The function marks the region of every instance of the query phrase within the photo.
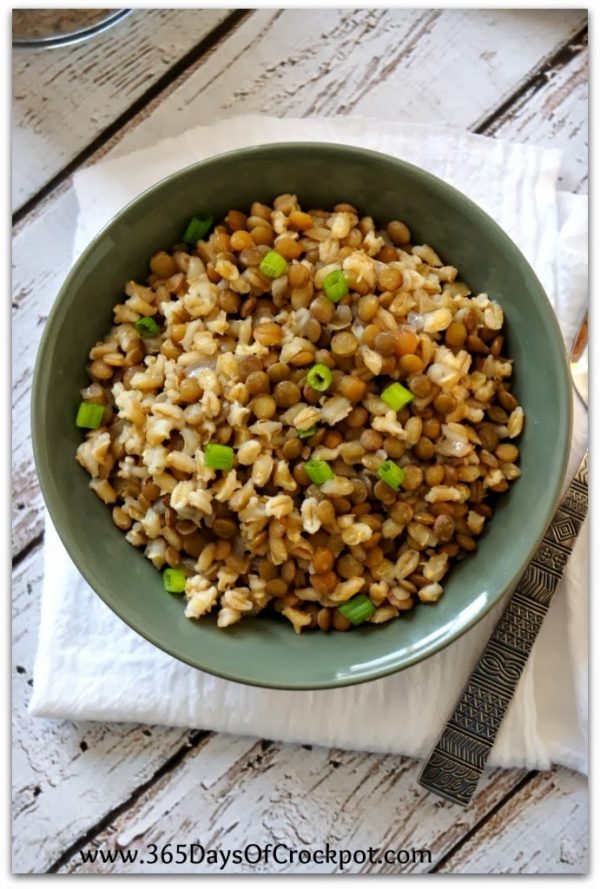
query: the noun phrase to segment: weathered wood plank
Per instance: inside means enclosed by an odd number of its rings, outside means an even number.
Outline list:
[[[439,872],[470,874],[522,873],[527,874],[582,874],[588,871],[588,792],[587,781],[583,776],[565,769],[556,769],[550,773],[540,773],[526,786],[518,792],[471,837],[457,852],[445,861]]]
[[[137,9],[112,29],[88,42],[44,52],[18,49],[13,52],[13,156],[19,160],[14,166],[13,183],[13,207],[18,208],[37,191],[152,85],[174,64],[228,16],[229,9],[170,10],[166,9]]]
[[[105,814],[124,802],[168,760],[184,748],[190,733],[174,728],[113,724],[60,722],[33,718],[27,712],[31,689],[43,571],[42,548],[38,547],[23,560],[13,576],[13,760],[13,864],[17,872],[40,872],[50,866],[70,844],[96,824]]]
[[[376,116],[393,113],[411,120],[431,119],[469,128],[495,107],[584,22],[584,13],[540,11],[470,11],[481,16],[478,27],[460,17],[442,25],[449,11],[383,10],[325,10],[310,18],[311,32],[287,11],[261,11],[252,15],[211,57],[191,69],[131,123],[120,141],[105,145],[105,151],[120,153],[209,118],[203,117],[253,111],[293,115],[361,113]],[[170,800],[178,807],[178,842],[200,840],[232,848],[244,841],[265,841],[260,819],[248,834],[236,822],[243,801],[244,822],[262,818],[271,836],[296,844],[318,842],[327,835],[339,847],[356,847],[369,837],[399,849],[415,835],[422,848],[433,842],[436,861],[441,861],[469,830],[518,783],[521,773],[488,774],[475,820],[431,797],[417,808],[416,765],[404,759],[305,750],[288,744],[265,751],[250,740],[221,737],[194,751],[128,808],[95,842],[151,842],[150,835],[163,836],[159,822]],[[21,655],[14,663],[27,671],[15,673],[16,735],[19,739],[15,793],[15,856],[22,871],[48,868],[70,844],[126,799],[185,743],[186,734],[174,729],[156,729],[150,738],[138,727],[58,724],[27,718],[25,710],[34,644],[35,609],[28,602],[37,602],[41,572],[38,550],[19,565],[18,578],[28,570],[38,578],[27,598],[19,594]],[[28,415],[32,362],[46,314],[68,268],[75,216],[75,200],[68,182],[18,227],[15,238],[14,417],[16,518],[14,551],[18,552],[42,531],[41,501],[32,465]],[[197,821],[198,771],[203,775],[200,800],[206,800],[207,825]],[[353,833],[368,793],[369,807],[369,823]],[[489,43],[479,56],[464,51],[464,45],[480,46]],[[508,117],[499,135],[515,139]],[[470,84],[492,78],[494,90]],[[64,867],[70,871],[79,865],[76,854]],[[386,833],[390,823],[398,827],[398,833]],[[534,120],[528,138],[536,141]],[[402,58],[393,53],[402,43]],[[485,56],[497,45],[496,57]],[[445,64],[449,52],[455,64]],[[429,70],[427,82],[419,72]],[[327,766],[331,758],[341,765]]]
[[[150,104],[113,142],[120,154],[143,146],[168,134],[173,136],[187,129],[191,118],[198,124],[209,123],[217,116],[260,113],[299,117],[351,114],[418,122],[435,122],[468,129],[484,114],[497,107],[586,23],[585,10],[441,10],[393,9],[320,9],[318,19],[302,10],[259,10],[234,31],[218,51],[191,68],[173,87],[171,97]]]
[[[403,757],[341,751],[257,742],[248,750],[246,740],[218,734],[200,749],[191,751],[166,780],[159,780],[135,804],[83,849],[84,854],[94,849],[137,849],[141,859],[151,843],[200,843],[207,849],[235,850],[253,844],[281,843],[295,850],[330,847],[340,849],[427,850],[431,855],[403,865],[360,862],[347,865],[346,872],[426,872],[519,782],[524,772],[495,770],[487,773],[473,806],[464,812],[418,788],[416,779],[420,764]],[[218,868],[205,862],[176,865],[141,863],[83,863],[78,850],[59,872],[82,873],[218,873]],[[287,863],[235,864],[231,861],[223,868],[223,873],[334,873],[337,867],[334,863],[310,864]]]
[[[560,189],[577,193],[587,193],[588,177],[588,58],[586,52],[578,52],[568,63],[556,69],[543,85],[526,91],[507,113],[498,118],[488,130],[487,134],[513,140],[562,149],[563,155],[559,183]]]
[[[584,11],[519,11],[519,28],[515,27],[514,10],[356,10],[338,9],[319,12],[319,28],[315,30],[315,17],[297,11],[260,10],[244,21],[212,55],[200,62],[160,101],[152,104],[132,122],[118,143],[105,146],[106,152],[116,155],[183,130],[190,125],[218,116],[259,110],[291,115],[365,113],[375,117],[391,114],[411,120],[435,120],[469,128],[495,107],[534,69],[552,55],[557,43],[567,41],[585,21]],[[14,437],[14,554],[42,532],[42,503],[32,467],[28,406],[33,362],[44,319],[70,264],[76,214],[75,197],[68,183],[17,227],[13,249],[15,406]],[[451,106],[466,85],[491,81],[494,88],[482,87],[466,101],[461,100],[458,118]],[[359,58],[373,58],[377,65],[356,80]],[[453,64],[439,72],[431,60],[445,59],[453,52]],[[488,47],[479,55],[462,51],[468,37],[472,45]],[[501,133],[504,138],[515,138],[508,118]],[[431,81],[425,91],[419,84],[423,71],[428,71]],[[31,262],[32,244],[36,244],[36,262]],[[530,138],[535,140],[535,125],[530,123]],[[457,29],[461,29],[461,42],[453,40]],[[382,60],[397,59],[386,67]],[[395,58],[400,44],[404,51]]]
[[[211,735],[129,807],[86,848],[140,848],[149,843],[194,842],[234,849],[252,842],[282,842],[298,847],[328,842],[338,848],[430,849],[431,863],[415,861],[406,870],[425,870],[435,866],[524,776],[521,770],[488,772],[473,808],[464,813],[421,791],[415,783],[419,765],[404,758],[277,745],[267,748],[251,739]],[[39,872],[51,866],[69,846],[129,797],[186,743],[188,733],[175,729],[120,725],[82,724],[33,719],[25,713],[29,695],[42,573],[41,547],[24,559],[15,574],[13,687],[14,719],[14,868],[19,872]],[[525,851],[532,851],[538,871],[558,858],[558,867],[583,867],[584,780],[564,770],[555,770],[551,791],[566,797],[575,788],[578,804],[557,820],[547,843],[549,816],[557,800],[544,801],[547,790],[536,777],[535,792],[518,794],[519,809],[512,803],[507,815],[516,824],[540,800],[545,812],[530,819],[524,853],[510,859],[515,837],[485,833],[486,848],[491,849],[486,873],[513,860],[523,870]],[[446,859],[443,869],[464,872],[464,853],[459,860]],[[80,871],[80,858],[76,852],[63,869]],[[398,872],[394,864],[373,867],[377,873]],[[96,866],[96,873],[119,870],[105,864]],[[360,823],[360,813],[369,809],[367,823]],[[504,825],[501,812],[492,824]],[[481,849],[475,838],[469,841],[474,850]],[[569,828],[559,835],[559,825],[564,822]],[[243,799],[244,819],[239,817]]]
[[[71,265],[71,247],[74,220],[77,213],[77,203],[72,189],[64,187],[58,197],[49,202],[45,211],[28,219],[13,241],[13,316],[12,367],[13,375],[12,398],[13,522],[12,551],[15,555],[43,531],[43,505],[33,461],[30,425],[30,393],[35,356],[48,312],[61,284]]]

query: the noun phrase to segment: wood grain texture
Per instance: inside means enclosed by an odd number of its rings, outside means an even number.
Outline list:
[[[488,135],[549,147],[561,149],[563,154],[558,188],[575,193],[587,193],[588,179],[588,59],[585,44],[581,44],[577,53],[567,63],[556,68],[544,79],[542,85],[537,84],[524,92],[515,103],[487,129]]]
[[[198,123],[222,116],[254,111],[296,116],[358,113],[384,118],[387,114],[413,121],[432,120],[466,128],[474,127],[512,93],[585,23],[585,11],[388,10],[337,10],[320,10],[318,30],[314,28],[314,18],[296,10],[258,10],[237,27],[223,43],[130,122],[125,131],[105,145],[97,156],[122,154]],[[15,418],[13,427],[14,503],[13,555],[42,533],[43,505],[34,474],[28,416],[32,367],[45,318],[69,267],[78,205],[68,182],[16,227],[13,249],[13,298],[15,341],[13,349]],[[505,138],[517,138],[507,117],[500,133]],[[463,45],[487,46],[480,54],[464,52]],[[587,116],[573,119],[572,127],[581,131]],[[364,72],[356,62],[359,58],[371,59]],[[420,79],[425,71],[430,79],[426,91]],[[31,245],[36,244],[36,263],[31,263]],[[535,142],[535,126],[530,124],[529,137]],[[576,111],[584,112],[584,105],[578,101]],[[445,67],[449,54],[454,62]]]
[[[61,193],[46,204],[46,210],[25,220],[18,230],[13,240],[12,260],[13,264],[12,329],[12,437],[13,493],[12,500],[13,520],[12,551],[15,555],[43,532],[43,505],[33,461],[30,422],[30,394],[35,357],[45,322],[54,299],[71,265],[71,245],[77,211],[77,204],[73,190],[65,188]]]
[[[317,28],[314,17],[301,10],[259,10],[237,27],[216,53],[194,65],[171,89],[170,95],[148,105],[135,120],[106,147],[121,154],[146,145],[150,141],[184,132],[192,119],[196,124],[208,123],[216,117],[253,113],[299,117],[349,114],[423,122],[433,121],[467,129],[526,82],[532,70],[543,64],[586,23],[585,11],[555,10],[526,11],[492,10],[320,9]]]
[[[338,849],[366,849],[370,846],[393,850],[429,850],[432,859],[408,864],[349,864],[347,872],[409,873],[429,871],[441,857],[522,779],[524,772],[496,770],[486,773],[475,804],[464,813],[416,787],[417,763],[407,758],[256,741],[249,750],[247,739],[218,734],[193,750],[167,779],[157,781],[150,790],[83,849],[139,849],[141,858],[150,843],[201,843],[207,848],[240,849],[249,844],[281,843],[295,849],[324,847],[325,842]],[[78,850],[59,872],[82,873],[216,873],[216,868],[206,863],[174,866],[157,864],[82,864]],[[334,864],[227,864],[223,873],[335,873]]]
[[[78,724],[35,719],[26,714],[34,648],[42,570],[42,550],[40,546],[23,561],[15,574],[13,686],[15,723],[13,830],[15,871],[35,874],[52,867],[70,845],[77,846],[59,872],[159,872],[162,868],[99,864],[82,866],[79,849],[145,848],[150,843],[202,842],[206,847],[233,849],[252,843],[281,842],[296,848],[316,847],[326,841],[339,848],[429,849],[431,861],[418,859],[409,865],[352,866],[351,872],[399,873],[431,870],[521,782],[523,770],[486,772],[474,804],[465,812],[421,791],[416,782],[420,764],[402,757],[273,744],[223,735],[208,735],[141,793],[138,789],[187,746],[190,733],[170,728],[88,723]],[[545,819],[528,821],[528,847],[543,861],[551,861],[559,838],[562,871],[578,873],[582,861],[580,840],[585,830],[576,805],[569,809],[572,828],[564,837],[557,824],[548,845]],[[580,811],[584,803],[584,780],[560,768],[552,776],[552,789],[559,796],[568,798],[576,778]],[[510,838],[500,836],[496,853],[487,860],[488,873],[510,858]],[[510,811],[510,818],[517,823],[529,814],[532,796],[524,793]],[[456,861],[446,860],[442,868],[463,873],[465,855]],[[96,834],[92,828],[120,807],[114,820]],[[210,866],[178,868],[176,872],[211,872]],[[313,867],[310,872],[333,872],[333,868]],[[77,843],[92,829],[93,839]],[[280,870],[294,873],[293,865]],[[536,790],[536,799],[548,791]],[[243,872],[256,872],[248,865]]]
[[[112,29],[88,42],[47,51],[16,49],[13,53],[13,152],[19,159],[13,170],[13,209],[18,208],[138,98],[178,60],[227,17],[229,9],[170,10],[166,9],[143,10],[137,9]]]
[[[440,872],[468,874],[580,874],[587,873],[589,845],[588,826],[588,792],[586,779],[581,775],[563,770],[559,774],[556,770],[552,773],[541,773],[516,794],[471,838],[443,863]]]
[[[124,802],[167,761],[185,747],[190,733],[175,728],[94,723],[74,723],[34,718],[27,713],[31,690],[43,570],[42,547],[37,547],[21,563],[13,576],[13,659],[12,663],[13,745],[13,861],[16,872],[38,873],[48,868],[70,844],[93,826],[109,811]]]
[[[402,758],[264,744],[245,738],[196,737],[186,753],[189,734],[178,729],[64,723],[33,719],[27,715],[42,569],[39,545],[21,560],[15,573],[14,764],[15,869],[35,873],[60,863],[60,870],[80,870],[77,849],[157,842],[211,842],[225,848],[270,837],[298,846],[329,841],[341,848],[372,844],[430,847],[435,868],[461,873],[489,841],[494,855],[479,865],[486,873],[515,863],[511,848],[523,850],[518,866],[581,867],[580,841],[586,825],[583,808],[570,808],[573,794],[584,801],[584,780],[561,768],[542,778],[534,799],[517,771],[488,773],[473,808],[463,813],[417,788],[418,764]],[[585,11],[321,10],[318,15],[281,10],[257,10],[209,55],[179,77],[93,156],[122,153],[214,117],[255,111],[290,116],[357,114],[443,122],[472,129],[516,92],[519,98],[485,130],[509,139],[557,139],[585,163],[582,138],[586,122],[585,50],[555,70],[542,87],[527,90],[532,75],[570,41],[585,21]],[[69,180],[16,226],[13,253],[13,331],[14,553],[32,545],[42,532],[42,504],[32,460],[29,424],[29,397],[33,362],[46,316],[69,267],[77,207]],[[95,61],[97,80],[89,84],[103,115],[89,126],[69,104],[81,78],[90,77],[82,60],[75,69],[55,70],[52,100],[70,110],[58,136],[52,136],[48,90],[32,91],[33,70],[14,76],[15,91],[27,82],[14,113],[30,117],[21,135],[29,143],[14,152],[22,181],[35,177],[33,192],[145,90],[137,78],[138,69],[156,79],[192,45],[182,10],[152,10],[157,29],[139,26],[147,41],[130,42],[127,70],[109,67],[122,50],[107,38],[108,51]],[[40,144],[51,144],[52,165],[37,180]],[[585,169],[568,167],[565,180],[585,189]],[[546,820],[556,807],[566,826],[556,823],[548,845]],[[507,815],[515,824],[513,835],[503,832]],[[526,820],[534,802],[539,816]],[[109,865],[96,865],[96,872],[109,872]],[[557,863],[555,839],[562,843]],[[175,35],[173,21],[184,21]]]

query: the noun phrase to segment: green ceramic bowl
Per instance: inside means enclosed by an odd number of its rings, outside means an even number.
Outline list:
[[[35,371],[32,412],[35,459],[46,504],[63,543],[82,575],[109,607],[142,636],[171,655],[199,669],[239,682],[285,689],[309,689],[340,686],[370,680],[413,665],[452,642],[483,617],[515,583],[529,561],[555,509],[565,470],[570,436],[571,401],[568,371],[561,335],[551,307],[536,276],[515,245],[485,213],[455,189],[418,168],[383,155],[347,146],[305,143],[268,145],[232,152],[189,167],[164,180],[127,206],[94,240],[69,274],[46,324]],[[112,523],[110,512],[88,488],[89,477],[74,459],[82,435],[73,423],[81,386],[85,386],[88,348],[110,327],[112,306],[120,300],[125,280],[145,277],[149,256],[179,240],[187,218],[207,211],[220,218],[232,207],[241,207],[288,192],[296,193],[304,206],[328,208],[338,202],[351,202],[383,224],[396,217],[406,221],[418,241],[426,241],[460,272],[474,292],[486,291],[501,302],[507,319],[509,354],[516,360],[515,391],[528,416],[522,442],[522,475],[501,502],[477,552],[451,570],[442,599],[435,605],[421,606],[400,619],[381,626],[365,626],[349,634],[294,633],[289,623],[275,618],[247,619],[223,632],[211,618],[197,623],[186,619],[181,599],[164,593],[160,575]]]

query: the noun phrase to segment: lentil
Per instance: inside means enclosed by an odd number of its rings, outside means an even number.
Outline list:
[[[495,456],[503,463],[513,463],[517,461],[519,456],[519,450],[515,445],[508,443],[502,443],[495,449]]]
[[[344,357],[349,356],[355,353],[358,346],[358,343],[355,336],[349,332],[341,332],[334,335],[331,341],[331,348],[334,354]]]
[[[403,222],[397,221],[393,221],[388,224],[387,232],[393,244],[401,246],[406,244],[410,241],[411,235],[409,229]]]
[[[520,475],[518,446],[513,443],[523,428],[523,412],[511,390],[511,364],[504,356],[503,309],[487,297],[471,298],[466,288],[428,245],[410,246],[410,229],[396,219],[383,232],[349,205],[306,213],[292,194],[277,196],[272,207],[255,201],[247,213],[235,209],[190,253],[177,249],[154,254],[145,285],[128,282],[123,303],[115,307],[113,328],[89,352],[91,384],[81,393],[84,400],[105,406],[105,427],[87,431],[76,458],[93,475],[92,489],[111,506],[114,523],[157,564],[185,567],[187,615],[196,619],[218,604],[217,622],[222,628],[268,607],[287,618],[298,632],[312,628],[347,630],[351,624],[334,605],[355,590],[368,590],[376,609],[373,624],[397,618],[419,600],[436,602],[449,562],[475,550],[495,499]],[[233,468],[207,472],[196,455],[215,443],[233,451]],[[389,411],[379,397],[383,389],[398,379],[416,397],[399,411]],[[351,288],[336,305],[321,292],[327,274],[340,270]],[[331,385],[322,393],[306,382],[309,366],[323,363],[332,373]],[[278,278],[267,278],[256,268],[272,248],[287,262]],[[403,480],[397,491],[376,475],[386,457],[403,469]],[[159,334],[145,340],[136,335],[131,318],[156,316]],[[333,477],[315,485],[304,468],[310,458],[328,466]]]
[[[275,415],[277,408],[275,400],[272,396],[266,395],[261,395],[254,399],[251,404],[251,408],[253,412],[258,419],[270,419]]]
[[[355,376],[344,375],[337,382],[335,388],[336,393],[341,396],[348,399],[352,403],[357,403],[364,397],[367,387],[365,381]]]

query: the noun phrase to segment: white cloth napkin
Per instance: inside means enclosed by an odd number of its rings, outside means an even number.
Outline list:
[[[47,521],[45,576],[31,714],[57,718],[147,722],[216,730],[282,740],[419,756],[428,754],[501,612],[501,605],[453,645],[411,669],[372,683],[342,689],[295,693],[254,688],[222,680],[195,670],[163,654],[124,625],[87,586],[70,561],[51,523]],[[207,156],[250,144],[301,139],[356,144],[407,159],[447,180],[475,200],[512,236],[534,266],[557,311],[566,342],[570,344],[585,309],[586,296],[587,199],[556,194],[560,152],[513,144],[436,127],[398,125],[360,119],[300,120],[247,117],[220,122],[98,164],[75,174],[75,186],[80,208],[75,247],[76,256],[105,222],[142,190],[175,170]],[[490,764],[544,769],[555,762],[586,771],[587,703],[587,531],[584,527],[512,702],[491,757]],[[587,416],[578,406],[569,474],[574,472],[587,443]]]

